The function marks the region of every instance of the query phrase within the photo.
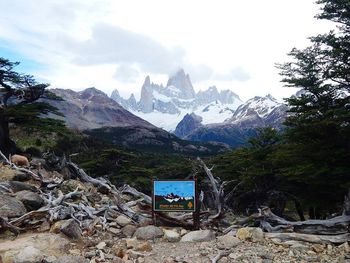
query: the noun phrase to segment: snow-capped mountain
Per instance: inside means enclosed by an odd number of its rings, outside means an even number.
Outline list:
[[[112,93],[111,97],[126,109],[141,118],[144,119],[158,127],[162,128],[168,131],[174,131],[179,122],[183,119],[186,114],[194,113],[202,118],[202,124],[220,123],[231,117],[236,109],[242,102],[237,94],[229,90],[225,90],[219,91],[215,86],[211,87],[204,91],[200,91],[196,93],[190,80],[190,76],[181,69],[169,78],[166,86],[156,84],[151,82],[150,77],[147,76],[141,89],[141,96],[140,101],[135,104],[135,98],[132,93],[130,98],[126,100],[120,96],[117,90]]]
[[[263,97],[254,97],[238,107],[231,116],[222,123],[210,124],[205,124],[200,117],[195,114],[186,115],[176,128],[174,133],[181,138],[189,140],[200,141],[216,141],[226,143],[234,147],[244,144],[250,136],[254,136],[256,128],[268,127],[273,127],[277,129],[281,128],[284,120],[287,115],[287,106],[284,104],[278,101],[270,95]]]
[[[238,126],[244,128],[251,128],[268,126],[280,126],[282,123],[286,115],[287,106],[283,103],[279,102],[272,96],[269,93],[267,96],[263,97],[256,96],[238,107],[231,118],[225,121],[226,124],[230,123]],[[275,123],[275,125],[270,124]]]

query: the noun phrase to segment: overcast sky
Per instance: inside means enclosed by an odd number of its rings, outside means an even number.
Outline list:
[[[23,62],[20,70],[33,74],[36,78],[49,83],[54,87],[78,90],[93,86],[110,94],[112,90],[118,89],[123,96],[128,96],[133,92],[138,97],[145,75],[150,75],[153,82],[165,84],[169,75],[181,67],[188,72],[197,91],[215,85],[220,89],[231,89],[244,99],[257,95],[265,95],[269,93],[280,99],[288,96],[294,91],[289,88],[284,88],[274,64],[288,60],[287,53],[294,47],[303,47],[307,45],[307,37],[324,32],[329,28],[329,24],[313,19],[319,8],[312,0],[175,0],[10,0],[0,0],[0,56]]]

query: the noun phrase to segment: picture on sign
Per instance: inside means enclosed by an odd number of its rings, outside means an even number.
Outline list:
[[[195,211],[195,181],[154,181],[153,192],[153,207],[154,211],[189,211],[191,212]]]

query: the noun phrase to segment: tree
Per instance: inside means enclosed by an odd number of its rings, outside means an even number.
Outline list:
[[[284,150],[288,158],[289,168],[283,171],[290,181],[306,183],[307,196],[314,201],[328,199],[333,202],[342,198],[350,184],[350,167],[349,163],[350,157],[350,53],[350,2],[346,0],[321,0],[316,2],[322,6],[321,12],[316,18],[329,20],[336,23],[336,28],[328,33],[309,38],[312,45],[304,49],[293,49],[289,55],[293,61],[278,66],[286,86],[301,88],[300,94],[287,99],[290,109],[290,115],[286,120],[285,140],[287,145]]]
[[[38,83],[33,76],[19,73],[14,70],[15,67],[19,65],[19,62],[12,62],[7,59],[0,57],[0,150],[7,155],[15,151],[15,143],[10,138],[9,129],[11,123],[16,123],[20,125],[27,125],[31,126],[40,125],[44,123],[50,122],[50,119],[42,120],[42,114],[54,113],[59,114],[54,107],[50,106],[49,104],[38,100],[41,98],[52,99],[59,99],[45,89],[50,85],[42,83]]]

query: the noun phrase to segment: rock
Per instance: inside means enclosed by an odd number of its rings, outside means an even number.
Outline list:
[[[96,247],[97,249],[102,250],[106,247],[106,243],[104,242],[100,242]]]
[[[128,238],[130,239],[126,239],[126,245],[128,249],[133,248],[137,246],[137,239],[135,238]]]
[[[58,258],[54,263],[87,263],[88,261],[82,257],[76,256],[62,256]]]
[[[342,249],[344,249],[342,250],[346,253],[350,253],[350,247],[348,242],[346,242],[344,243],[338,247]]]
[[[32,263],[41,262],[44,258],[44,256],[40,250],[32,246],[28,246],[24,248],[16,255],[12,255],[14,254],[10,252],[6,252],[4,256],[4,262],[8,262],[25,263]]]
[[[39,168],[40,167],[45,167],[46,165],[46,160],[42,158],[32,158],[30,162],[31,165]]]
[[[116,218],[116,222],[121,226],[123,227],[130,224],[131,222],[132,224],[132,220],[129,218],[123,215],[121,215]]]
[[[40,260],[45,258],[47,262],[52,262],[53,260],[49,261],[47,260],[49,256],[54,257],[60,256],[68,250],[70,243],[68,239],[64,238],[60,235],[53,234],[49,233],[42,233],[38,234],[31,234],[17,237],[15,240],[1,240],[0,251],[0,255],[4,255],[10,261],[3,261],[6,262],[18,262],[13,260],[19,257],[33,257],[33,258],[37,255],[39,256],[38,260],[33,262],[42,262]],[[37,254],[39,250],[40,256]],[[29,261],[23,261],[26,262],[31,262]],[[5,259],[3,256],[3,260]]]
[[[209,230],[199,230],[197,231],[192,231],[188,233],[181,238],[181,242],[198,242],[209,241],[215,239],[215,234],[213,231]]]
[[[26,207],[27,211],[31,211],[36,210],[43,206],[44,205],[44,201],[40,196],[39,194],[27,190],[23,190],[16,193],[16,198],[21,201],[24,205]]]
[[[127,225],[122,228],[122,233],[127,237],[132,237],[134,234],[136,230],[136,226],[132,225]]]
[[[70,219],[63,222],[60,228],[60,231],[68,237],[74,239],[81,239],[82,233],[81,229],[78,223],[73,219]]]
[[[115,235],[117,235],[122,231],[120,229],[112,227],[111,227],[107,230],[110,232]]]
[[[234,247],[235,247],[241,243],[240,239],[237,238],[230,234],[226,234],[226,235],[218,237],[217,239],[218,243],[217,244],[220,249],[230,249]]]
[[[236,237],[237,237],[241,240],[246,240],[254,242],[259,242],[264,240],[264,234],[261,228],[251,227],[247,227],[243,228],[237,230]]]
[[[325,250],[325,246],[321,244],[313,244],[311,247],[313,251],[317,253],[321,253]]]
[[[87,258],[91,258],[96,256],[96,251],[94,250],[92,251],[85,252],[84,257]]]
[[[5,194],[0,194],[0,217],[10,218],[15,217],[19,217],[23,215],[27,212],[25,207],[22,202],[21,202],[15,198]]]
[[[167,230],[163,229],[164,233],[164,238],[169,242],[178,242],[181,238],[180,234],[175,231],[171,230]]]
[[[185,229],[181,229],[180,234],[182,236],[183,236],[189,232]]]
[[[16,193],[17,192],[24,190],[27,190],[33,192],[37,192],[38,190],[35,186],[25,183],[17,181],[10,181],[8,182],[11,190]]]
[[[1,166],[0,169],[0,181],[14,181],[12,180],[18,181],[22,181],[30,179],[30,175],[27,174],[23,172],[12,169],[8,166]]]
[[[164,233],[163,232],[159,227],[153,226],[147,226],[145,227],[141,227],[137,229],[134,235],[137,239],[144,240],[150,240],[163,237]]]
[[[138,251],[147,252],[152,251],[152,247],[150,243],[147,241],[142,243],[138,245],[137,244],[136,250]]]

